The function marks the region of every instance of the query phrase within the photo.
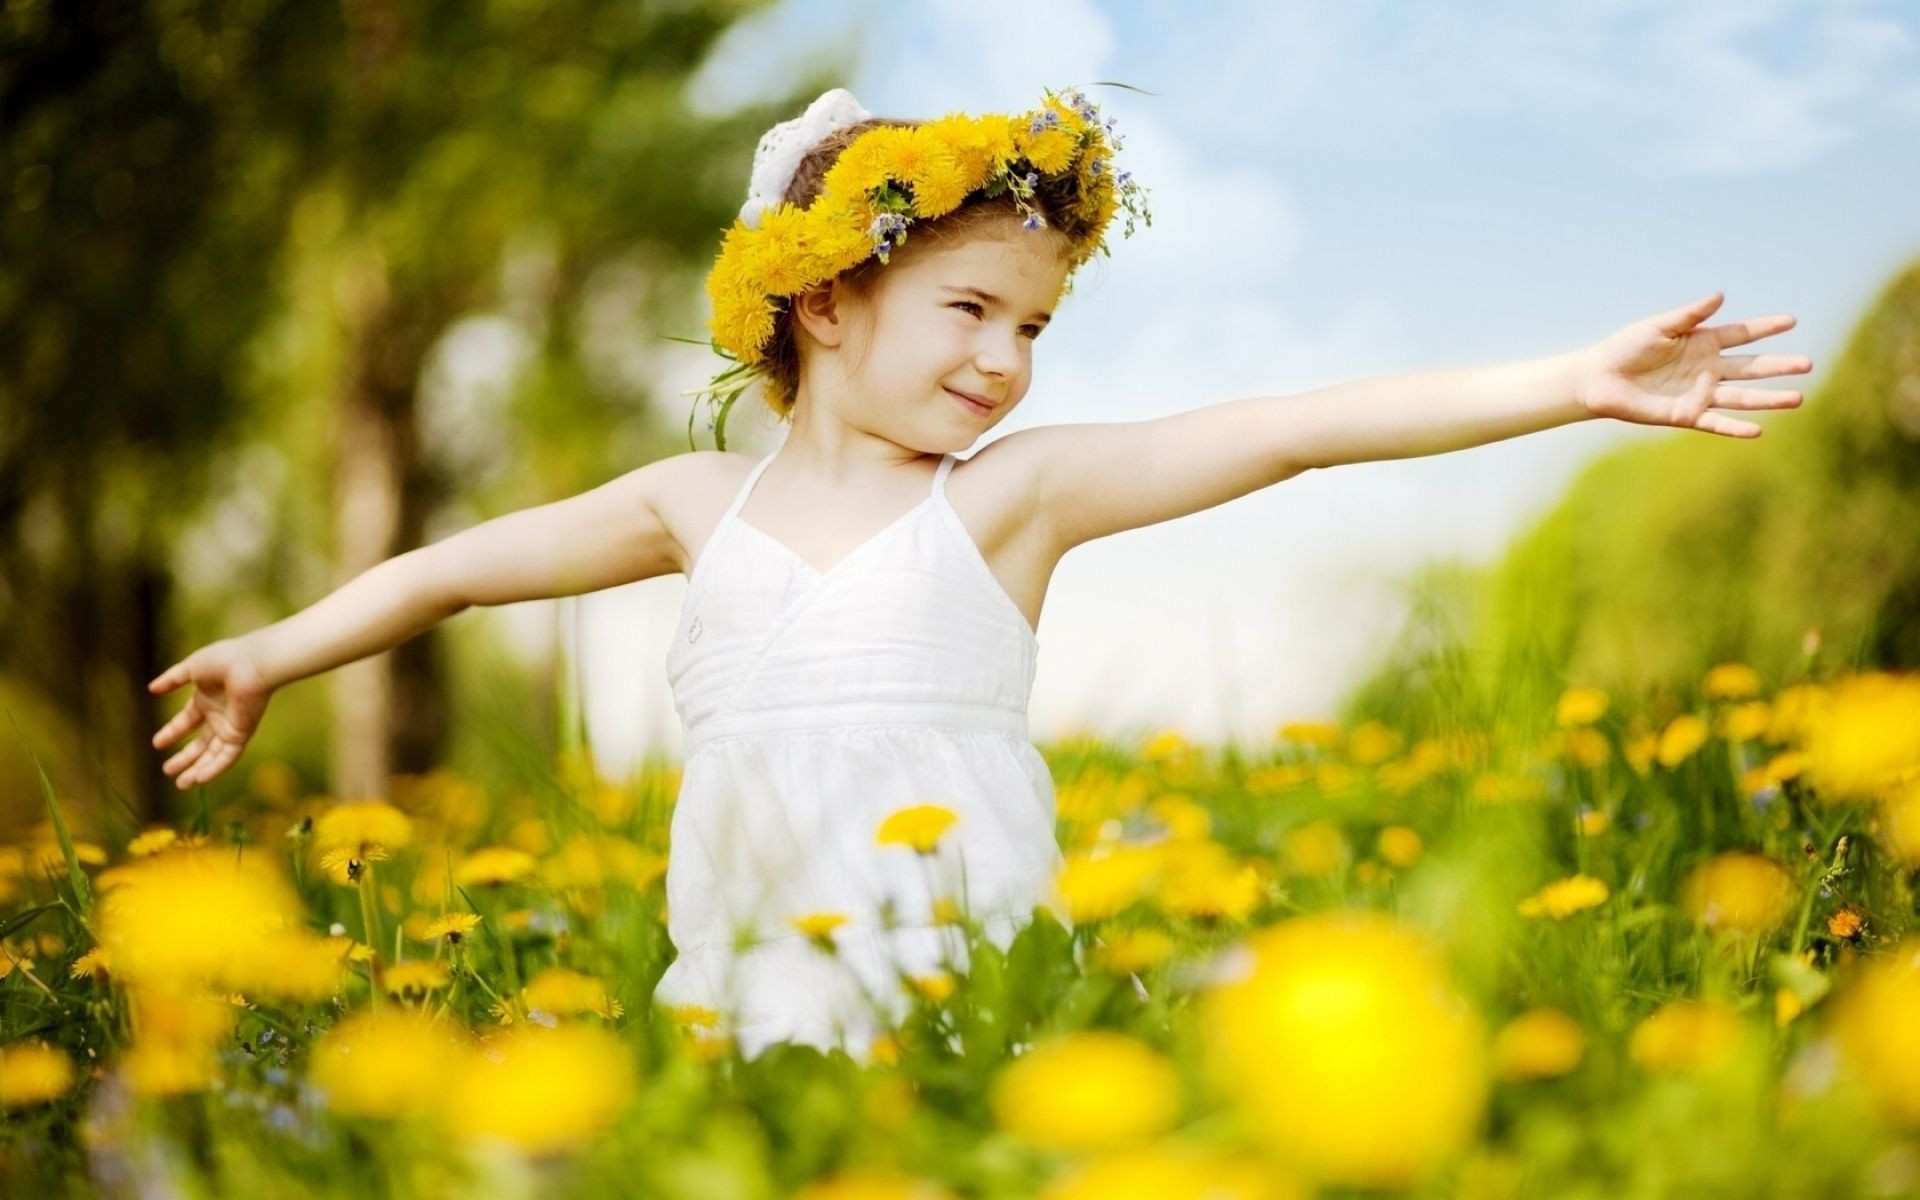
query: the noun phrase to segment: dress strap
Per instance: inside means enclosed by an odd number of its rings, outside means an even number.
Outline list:
[[[765,456],[750,470],[731,503],[720,519],[719,524],[723,525],[729,520],[735,517],[765,469],[784,446],[784,442],[782,447],[776,449]]]
[[[956,460],[954,454],[948,453],[943,455],[942,460],[936,471],[932,485],[932,494],[936,496],[944,496],[944,482]]]

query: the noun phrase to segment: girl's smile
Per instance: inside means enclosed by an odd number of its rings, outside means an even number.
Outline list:
[[[982,404],[965,395],[948,388],[945,390],[971,412],[977,415],[990,415],[993,410],[994,406]]]

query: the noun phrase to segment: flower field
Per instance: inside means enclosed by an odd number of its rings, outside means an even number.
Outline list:
[[[76,813],[47,787],[44,822],[0,850],[0,1184],[5,1195],[635,1195],[670,1197],[1142,1197],[1223,1200],[1323,1196],[1887,1196],[1920,1194],[1920,939],[1911,938],[1920,855],[1920,675],[1864,672],[1769,685],[1744,664],[1713,667],[1690,694],[1634,704],[1578,683],[1424,722],[1288,723],[1259,749],[1198,747],[1167,733],[1131,746],[1077,739],[1043,746],[1057,779],[1062,866],[1052,899],[1004,952],[979,933],[960,893],[939,910],[967,940],[966,969],[899,979],[907,1018],[855,1056],[788,1044],[743,1057],[722,1011],[654,1005],[650,992],[669,960],[663,881],[676,769],[654,764],[625,786],[595,780],[578,753],[509,781],[483,783],[445,771],[401,778],[384,798],[307,795],[282,763],[257,763],[228,801],[172,827],[137,827],[124,812]],[[944,872],[954,815],[929,795],[876,826],[878,842]],[[793,914],[793,925],[830,961],[847,914]]]

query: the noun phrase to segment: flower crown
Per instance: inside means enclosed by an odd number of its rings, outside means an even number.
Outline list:
[[[776,138],[792,130],[777,127],[762,143],[761,153],[775,178],[764,182],[756,169],[754,193],[729,231],[706,285],[714,309],[709,325],[714,351],[733,362],[708,385],[685,394],[711,397],[716,447],[724,449],[724,420],[731,405],[765,367],[776,320],[792,297],[875,256],[887,264],[893,249],[905,243],[912,222],[945,216],[976,195],[983,200],[1011,194],[1028,230],[1046,228],[1048,221],[1032,202],[1044,178],[1076,178],[1078,202],[1069,254],[1069,275],[1096,253],[1110,255],[1104,235],[1116,212],[1126,211],[1125,236],[1132,237],[1137,219],[1151,225],[1143,187],[1112,167],[1113,152],[1125,142],[1079,90],[1047,91],[1042,106],[1024,113],[972,116],[958,112],[915,127],[883,126],[867,130],[845,148],[824,176],[819,196],[805,208],[761,194],[763,187],[782,197],[801,156],[825,133],[868,116],[850,94],[836,88],[810,108],[798,138]]]

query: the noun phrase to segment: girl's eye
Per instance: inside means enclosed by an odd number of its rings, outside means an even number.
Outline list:
[[[985,312],[979,303],[971,301],[961,301],[953,303],[950,307],[969,309],[977,309]],[[1041,331],[1041,327],[1030,324],[1022,327],[1023,330],[1033,330],[1028,336],[1033,339],[1037,339]]]

